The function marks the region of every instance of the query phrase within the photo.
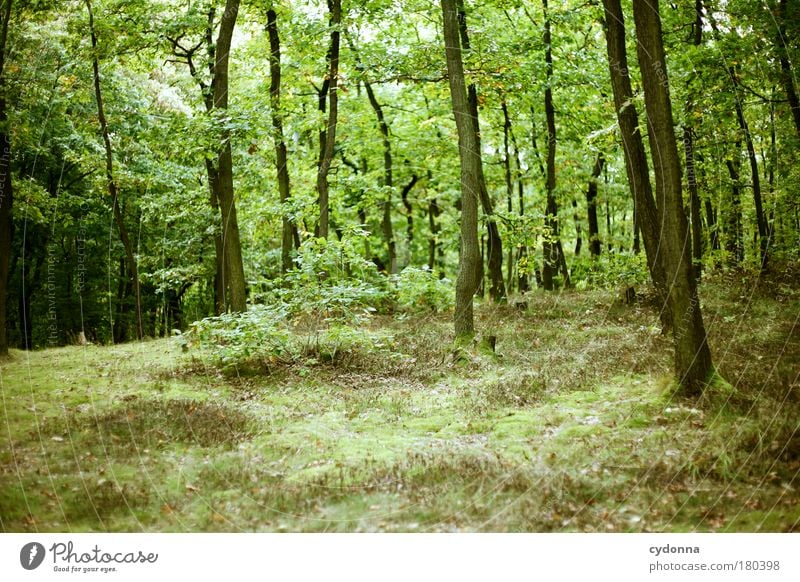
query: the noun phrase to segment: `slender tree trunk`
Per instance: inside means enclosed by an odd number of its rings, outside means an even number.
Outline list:
[[[739,153],[741,146],[740,142],[737,142],[734,158],[726,160],[726,164],[732,182],[731,186],[730,209],[726,223],[726,250],[729,254],[733,265],[738,267],[742,263],[744,256],[744,252],[740,186],[740,171],[741,163],[739,159]]]
[[[129,238],[120,207],[117,187],[113,171],[113,155],[107,122],[104,111],[97,53],[97,45],[91,1],[85,0],[89,16],[89,29],[93,53],[92,58],[95,95],[99,122],[105,147],[107,188],[112,201],[113,214],[124,250],[134,296],[137,339],[142,339],[144,334],[142,318],[141,299],[141,294],[137,263],[133,253],[133,246]]]
[[[671,310],[675,357],[675,375],[685,395],[699,396],[714,372],[693,271],[689,245],[690,235],[682,199],[682,176],[674,131],[667,72],[657,0],[634,0],[634,17],[637,35],[637,49],[642,77],[648,123],[648,137],[653,157],[657,197],[663,220],[660,239],[663,249],[662,260],[670,285],[668,294]]]
[[[441,0],[446,60],[453,112],[459,137],[459,151],[461,170],[461,233],[459,267],[456,285],[456,301],[454,317],[454,327],[457,344],[462,344],[470,341],[474,335],[473,304],[473,297],[479,282],[479,253],[477,231],[477,216],[480,193],[479,177],[481,161],[466,91],[458,24],[458,15],[456,7],[456,0]]]
[[[509,143],[510,139],[511,123],[506,102],[504,100],[500,103],[504,118],[503,133],[503,140],[504,152],[503,163],[507,197],[507,211],[510,216],[513,211],[513,203],[514,191],[511,166],[510,151]],[[514,250],[509,244],[507,260],[506,286],[509,293],[512,291],[513,280]]]
[[[615,107],[625,156],[625,166],[629,184],[634,201],[634,221],[638,225],[643,239],[649,272],[662,308],[661,315],[662,326],[666,331],[671,325],[671,318],[667,301],[667,281],[660,257],[660,249],[659,216],[652,190],[649,174],[648,163],[640,131],[637,111],[633,103],[634,97],[630,80],[625,41],[625,28],[623,14],[619,0],[603,0],[605,11],[605,31],[610,75]],[[611,233],[608,203],[606,201],[608,233],[610,238]]]
[[[319,200],[320,215],[318,229],[319,236],[327,239],[329,231],[329,187],[328,176],[333,158],[338,118],[338,92],[340,37],[339,26],[341,22],[341,0],[328,0],[328,9],[330,14],[331,42],[328,54],[329,69],[327,78],[329,111],[327,126],[324,136],[324,142],[321,152],[317,176],[317,188]]]
[[[482,164],[480,129],[477,90],[474,83],[470,83],[467,87],[467,98],[469,111],[476,144],[476,154],[478,158],[478,191],[482,209],[486,216],[487,236],[487,266],[490,283],[490,298],[496,302],[503,300],[506,294],[502,271],[503,256],[502,243],[493,209],[493,204],[487,188]],[[462,50],[469,52],[470,48],[465,9],[463,0],[456,0],[460,40]]]
[[[12,211],[13,199],[10,132],[7,126],[5,69],[4,68],[7,37],[12,4],[12,0],[5,0],[5,4],[0,25],[0,357],[8,354],[7,324],[6,319],[10,259],[12,252],[13,228]]]
[[[412,174],[410,181],[404,186],[401,192],[401,198],[406,214],[406,236],[407,258],[406,264],[410,264],[412,256],[412,249],[414,234],[414,230],[413,207],[409,199],[409,193],[418,182],[419,178],[416,174]]]
[[[283,115],[281,109],[281,68],[280,39],[277,24],[277,14],[271,7],[267,14],[267,26],[270,43],[270,102],[272,114],[273,137],[276,155],[276,166],[280,200],[282,205],[281,267],[282,274],[292,269],[291,251],[293,242],[292,225],[287,212],[286,205],[290,198],[290,179],[287,162],[287,149],[284,138],[283,127]]]
[[[517,192],[520,220],[525,214],[523,172],[519,150],[513,131],[513,127],[509,126],[509,130],[514,150],[517,187]],[[519,292],[523,293],[529,290],[529,280],[527,268],[520,270],[518,267],[517,283]],[[518,246],[517,265],[524,265],[527,260],[527,247],[524,243]]]
[[[789,17],[789,4],[788,0],[780,0],[778,7],[778,30],[777,41],[781,71],[781,79],[788,101],[798,138],[800,138],[800,102],[795,85],[794,74],[791,64],[789,60],[786,33],[786,23]],[[795,3],[795,18],[798,14],[797,6]]]
[[[556,179],[555,161],[556,149],[556,135],[555,116],[552,93],[553,64],[551,42],[551,27],[547,0],[542,0],[544,15],[544,34],[543,39],[545,51],[546,80],[544,102],[548,136],[548,142],[546,166],[547,175],[546,184],[546,201],[545,224],[547,231],[543,244],[543,259],[542,280],[545,291],[554,289],[553,278],[560,268],[562,272],[564,286],[570,288],[571,284],[559,235],[558,209],[555,197]]]
[[[364,84],[370,104],[375,112],[382,138],[384,165],[384,186],[386,190],[383,204],[382,229],[387,249],[388,260],[387,265],[389,274],[397,274],[397,260],[396,243],[393,230],[392,217],[393,166],[389,128],[384,115],[382,107],[376,98],[370,83],[364,79]]]
[[[601,244],[597,212],[597,200],[598,188],[597,181],[600,176],[605,162],[605,158],[603,153],[599,152],[595,161],[588,186],[586,195],[587,205],[588,227],[590,255],[595,258],[601,254]]]
[[[690,218],[692,237],[692,253],[695,269],[695,273],[699,283],[702,272],[703,245],[701,207],[695,168],[695,158],[694,131],[689,123],[693,117],[694,107],[693,98],[689,89],[690,94],[686,102],[686,123],[683,128],[683,140],[686,163],[687,186],[689,191],[690,209]],[[695,21],[693,25],[692,45],[699,47],[702,43],[702,34],[703,20],[702,16],[703,6],[703,0],[695,0]]]

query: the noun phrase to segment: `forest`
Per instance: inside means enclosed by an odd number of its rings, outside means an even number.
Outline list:
[[[4,531],[618,531],[800,531],[800,74],[800,3],[796,0],[361,0],[0,0],[0,528]]]

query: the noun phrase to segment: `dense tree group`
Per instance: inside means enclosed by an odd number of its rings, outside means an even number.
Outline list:
[[[704,269],[767,269],[797,257],[800,246],[798,73],[800,5],[796,0],[661,2],[651,0],[549,3],[545,0],[441,1],[440,5],[418,0],[290,0],[261,3],[209,0],[199,2],[3,0],[0,20],[0,351],[85,341],[108,342],[163,335],[213,313],[246,311],[266,282],[287,284],[304,247],[328,238],[347,242],[388,276],[414,265],[455,281],[455,338],[466,345],[475,333],[472,310],[475,293],[498,302],[517,292],[622,283],[645,272],[653,283],[664,327],[674,338],[676,375],[688,393],[698,393],[713,372],[697,287]],[[336,278],[320,268],[318,278]]]

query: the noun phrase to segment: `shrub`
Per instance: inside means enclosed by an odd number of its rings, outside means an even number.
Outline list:
[[[454,294],[451,282],[446,279],[439,279],[433,272],[426,268],[405,267],[402,272],[392,277],[395,287],[396,300],[399,307],[407,311],[420,310],[431,310],[435,312],[440,312],[452,308],[454,303]]]

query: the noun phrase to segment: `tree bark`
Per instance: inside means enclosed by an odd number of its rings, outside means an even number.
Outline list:
[[[694,396],[701,393],[714,372],[691,260],[688,223],[683,207],[682,194],[682,176],[674,130],[660,17],[657,0],[633,0],[634,16],[637,35],[637,51],[641,70],[648,124],[648,137],[653,158],[658,205],[662,217],[660,242],[663,248],[662,260],[670,286],[668,296],[671,309],[675,359],[674,369],[677,380],[684,394]]]
[[[338,118],[338,89],[340,40],[341,6],[341,0],[328,0],[328,9],[330,14],[331,42],[328,54],[329,69],[327,77],[328,99],[328,119],[317,174],[317,186],[320,215],[318,229],[318,235],[323,238],[327,238],[329,233],[329,187],[328,176],[333,158]]]
[[[461,233],[459,267],[456,284],[454,323],[456,343],[461,344],[468,342],[474,337],[473,298],[479,282],[479,254],[477,230],[477,216],[480,193],[479,177],[481,161],[473,123],[471,118],[464,75],[456,5],[456,0],[440,0],[443,14],[443,32],[446,60],[453,112],[457,128],[461,171]]]
[[[487,266],[490,283],[490,298],[497,303],[505,298],[506,292],[502,272],[503,255],[502,242],[493,209],[493,203],[489,195],[483,170],[477,90],[474,83],[470,83],[467,87],[467,102],[476,144],[476,154],[478,158],[478,191],[483,212],[486,216],[487,236]],[[466,51],[470,50],[470,43],[468,33],[464,0],[456,0],[461,48]]]
[[[509,143],[510,139],[511,123],[506,102],[504,99],[501,103],[504,121],[503,128],[503,164],[507,198],[507,211],[510,216],[513,211],[513,205],[514,189],[512,175]],[[514,250],[509,244],[507,260],[506,287],[508,292],[511,293],[513,282]]]
[[[597,198],[598,190],[597,181],[600,176],[605,162],[605,158],[603,153],[599,152],[595,161],[586,193],[589,242],[590,255],[597,258],[601,253],[601,244],[597,212]]]
[[[624,18],[619,0],[603,0],[606,16],[604,20],[607,45],[608,62],[616,112],[625,156],[625,166],[629,184],[634,201],[634,219],[642,235],[649,272],[662,308],[661,315],[662,327],[666,330],[671,326],[671,318],[667,301],[667,282],[660,256],[659,219],[650,181],[648,163],[639,127],[638,115],[633,102],[634,96],[631,86],[625,41],[625,31]],[[610,238],[610,216],[607,210],[607,224]],[[609,251],[611,246],[609,237]]]
[[[553,64],[551,42],[551,27],[547,0],[542,0],[544,15],[544,33],[543,38],[545,54],[546,80],[544,98],[544,104],[548,136],[547,134],[546,183],[546,201],[545,224],[547,230],[543,243],[543,257],[542,280],[545,291],[554,289],[553,277],[561,268],[564,287],[570,287],[571,284],[559,235],[558,212],[557,202],[555,197],[556,179],[555,160],[557,139],[556,135],[555,116],[552,93]]]
[[[246,312],[246,287],[233,186],[232,156],[229,132],[225,131],[223,135],[223,145],[218,155],[217,166],[217,195],[221,213],[222,229],[222,247],[224,258],[224,270],[226,295],[225,302],[227,310],[233,312]],[[215,52],[213,99],[214,109],[227,109],[229,88],[229,57],[233,33],[238,13],[239,0],[227,0],[225,10],[222,14]]]
[[[781,80],[785,90],[798,138],[800,138],[800,103],[794,81],[794,73],[789,58],[786,40],[786,23],[788,19],[788,0],[780,0],[778,7],[778,29],[777,42],[779,53],[779,60],[781,68]],[[795,3],[795,14],[797,11],[797,7]]]
[[[12,210],[13,202],[13,194],[11,164],[11,147],[6,108],[5,53],[12,4],[12,0],[6,0],[2,16],[2,22],[0,26],[0,357],[8,354],[8,343],[6,315],[10,259],[12,252],[13,228]]]
[[[389,274],[397,274],[397,260],[396,243],[393,230],[392,219],[393,166],[389,128],[383,110],[375,95],[370,83],[364,79],[364,84],[369,101],[376,115],[382,138],[384,165],[384,185],[386,191],[383,203],[382,228],[388,256],[387,269]]]
[[[93,53],[92,58],[94,85],[98,119],[100,125],[105,148],[106,175],[108,192],[112,200],[113,213],[126,258],[132,289],[134,295],[137,339],[141,340],[144,335],[141,304],[141,294],[137,263],[133,253],[133,246],[129,238],[120,207],[118,192],[113,170],[113,152],[103,104],[99,66],[97,55],[97,38],[95,33],[92,6],[90,0],[85,0],[89,17],[89,30]]]
[[[739,153],[741,146],[741,142],[736,142],[735,158],[726,160],[726,164],[732,182],[731,186],[730,209],[727,217],[726,226],[726,251],[729,253],[732,266],[740,266],[744,258],[744,253],[742,219],[740,187],[740,174],[741,162],[739,158]]]
[[[293,241],[292,225],[287,213],[286,205],[290,198],[290,179],[287,162],[287,148],[285,142],[283,130],[283,115],[281,109],[281,68],[280,39],[277,24],[277,14],[271,7],[267,13],[267,27],[270,44],[270,102],[272,114],[273,138],[276,155],[276,167],[280,199],[282,207],[281,266],[282,273],[289,271],[292,267],[291,253]]]

